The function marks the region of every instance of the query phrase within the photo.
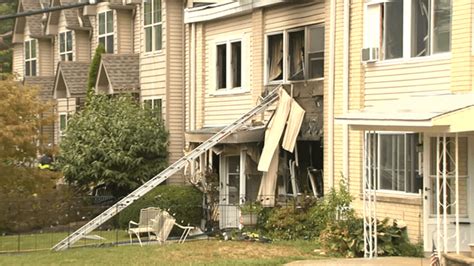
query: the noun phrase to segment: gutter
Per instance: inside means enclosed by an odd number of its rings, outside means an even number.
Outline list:
[[[185,24],[209,21],[225,17],[235,16],[249,14],[255,9],[260,8],[286,3],[288,4],[295,3],[305,3],[309,2],[313,3],[322,2],[324,1],[292,0],[259,0],[255,1],[245,1],[229,2],[221,4],[215,4],[201,7],[193,8],[186,8],[184,14],[184,22]],[[242,2],[248,2],[246,3],[240,3]]]

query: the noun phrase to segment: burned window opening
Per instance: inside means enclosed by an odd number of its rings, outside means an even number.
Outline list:
[[[288,34],[289,40],[289,57],[288,55],[289,63],[289,76],[288,80],[303,80],[305,77],[304,73],[305,61],[305,33],[303,29],[299,31],[291,32]]]
[[[268,77],[269,81],[275,81],[283,79],[283,34],[277,34],[275,35],[268,36],[268,63],[269,75]]]
[[[234,88],[241,87],[241,79],[242,59],[242,47],[241,42],[235,42],[231,43],[231,53],[232,53],[231,57],[232,77],[232,86],[230,87]]]

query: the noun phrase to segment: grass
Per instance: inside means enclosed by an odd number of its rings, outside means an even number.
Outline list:
[[[57,233],[46,233],[26,234],[7,236],[0,236],[0,253],[21,251],[44,250],[49,250],[54,245],[69,235],[67,232],[59,232]],[[95,231],[90,234],[93,235],[98,235],[106,239],[104,241],[84,239],[75,243],[74,246],[84,246],[92,244],[113,243],[117,241],[124,241],[129,240],[128,234],[124,230],[120,231]]]
[[[0,265],[125,265],[237,265],[280,265],[291,261],[305,259],[318,259],[312,250],[313,243],[300,241],[294,242],[278,242],[267,244],[255,242],[204,240],[183,243],[182,244],[172,243],[164,245],[149,245],[142,247],[137,245],[101,248],[76,248],[61,252],[44,251],[10,255],[0,255]]]

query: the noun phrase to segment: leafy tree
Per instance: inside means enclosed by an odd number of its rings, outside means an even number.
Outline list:
[[[11,39],[11,35],[14,19],[9,19],[7,20],[2,20],[0,23],[0,73],[11,73],[12,67],[12,56]],[[16,7],[17,1],[7,1],[3,4],[0,0],[0,15],[5,15],[14,14],[16,11]]]
[[[12,76],[7,76],[4,80],[0,80],[0,164],[10,164],[12,163],[19,164],[31,162],[35,159],[38,149],[37,144],[40,139],[39,130],[41,126],[49,122],[53,118],[40,115],[47,112],[51,105],[40,101],[37,95],[37,90],[31,87],[25,86],[14,80]]]
[[[106,52],[104,47],[103,44],[99,44],[96,49],[95,52],[92,62],[89,69],[88,81],[87,94],[87,102],[91,98],[94,93],[93,89],[95,85],[99,68],[102,54]]]
[[[68,122],[68,127],[65,135],[60,142],[60,154],[58,158],[58,163],[64,174],[67,181],[85,192],[91,187],[104,184],[111,191],[114,196],[123,196],[130,192],[165,168],[167,161],[167,139],[168,135],[161,120],[152,114],[150,110],[141,108],[131,96],[122,96],[110,97],[102,95],[96,95],[91,97],[90,101],[86,108],[72,117]]]

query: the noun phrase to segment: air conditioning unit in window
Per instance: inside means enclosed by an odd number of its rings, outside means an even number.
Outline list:
[[[362,62],[368,63],[371,62],[375,62],[379,60],[379,48],[377,47],[371,47],[367,48],[362,48],[361,52]]]

